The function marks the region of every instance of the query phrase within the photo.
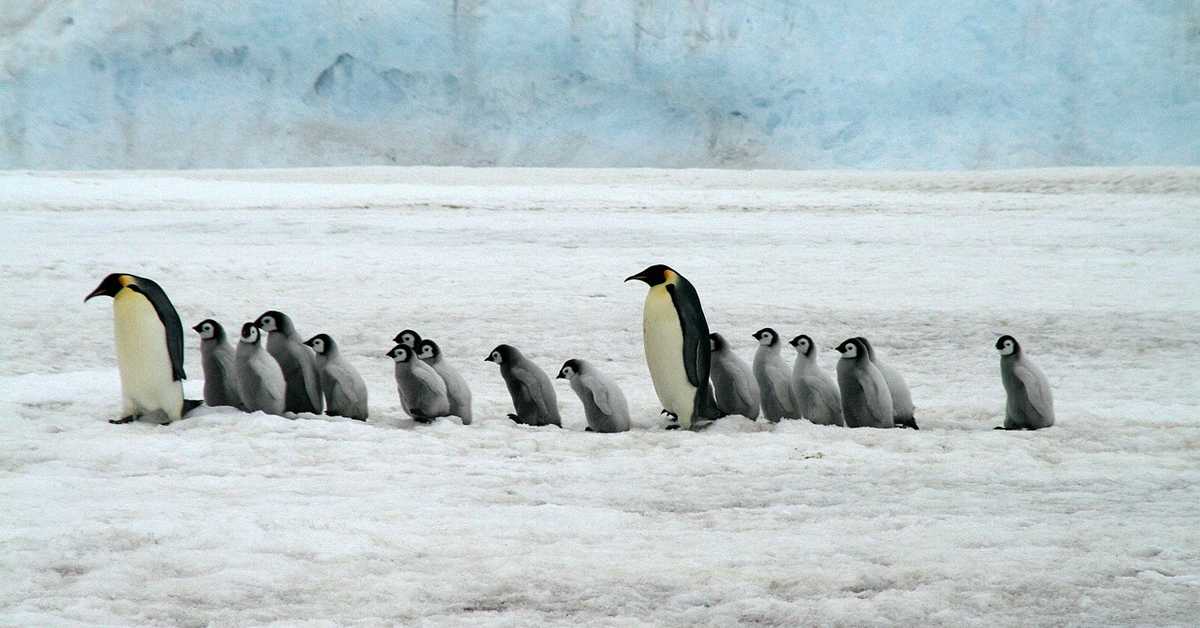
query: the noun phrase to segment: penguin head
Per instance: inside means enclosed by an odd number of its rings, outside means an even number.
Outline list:
[[[93,297],[102,296],[115,297],[122,289],[129,288],[139,292],[138,277],[129,274],[121,273],[111,273],[90,293],[84,299],[85,303]]]
[[[841,359],[855,360],[867,355],[866,350],[860,338],[855,337],[845,340],[835,348],[841,353]]]
[[[770,347],[775,346],[778,341],[778,335],[774,329],[768,327],[761,329],[753,334],[752,336],[758,340],[760,345]]]
[[[567,379],[568,381],[572,380],[579,375],[582,369],[582,361],[577,359],[568,359],[562,366],[556,378],[559,379]]]
[[[336,343],[328,334],[320,333],[307,340],[303,344],[310,346],[317,355],[325,355],[331,353],[336,350]]]
[[[247,322],[243,324],[241,332],[240,341],[247,344],[256,344],[260,341],[261,335],[261,329],[253,322]]]
[[[275,310],[270,310],[262,314],[255,322],[263,330],[269,332],[281,332],[289,335],[294,329],[291,319],[287,315]]]
[[[792,347],[793,346],[800,355],[806,356],[810,355],[813,347],[813,343],[810,337],[804,334],[802,334],[793,338],[789,343]]]
[[[633,280],[641,281],[652,287],[673,281],[678,275],[673,269],[668,266],[660,264],[656,264],[648,267],[642,271],[625,279],[626,282]]]
[[[411,329],[405,329],[396,335],[393,339],[395,343],[406,346],[410,348],[417,348],[420,346],[422,339],[421,335],[417,332]]]
[[[861,345],[864,352],[871,361],[875,361],[875,353],[872,343],[865,337],[860,336],[855,338]]]
[[[1017,340],[1010,335],[1007,334],[1000,337],[996,342],[995,347],[1002,356],[1014,355],[1020,352],[1020,346]]]
[[[220,323],[212,319],[205,319],[191,329],[198,333],[202,340],[215,340],[220,341],[224,340],[226,334]]]
[[[434,341],[430,339],[421,339],[419,342],[418,357],[423,360],[428,360],[438,357],[441,353],[439,345]]]
[[[494,348],[484,360],[498,364],[513,363],[521,354],[515,347],[505,344],[501,344]]]
[[[727,343],[721,334],[714,332],[709,334],[710,352],[718,352],[723,350],[727,347]]]
[[[398,363],[404,363],[408,362],[412,359],[413,355],[411,348],[398,344],[391,349],[386,355]]]

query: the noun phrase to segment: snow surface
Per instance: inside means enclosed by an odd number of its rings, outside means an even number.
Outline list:
[[[1062,170],[960,174],[787,172],[402,169],[376,168],[221,172],[0,173],[0,267],[6,280],[0,334],[0,624],[429,625],[1193,625],[1200,614],[1200,388],[1193,368],[1200,343],[1200,169]],[[639,317],[645,287],[620,280],[656,260],[670,262],[697,286],[711,321],[749,359],[758,327],[812,335],[823,348],[856,333],[867,335],[910,382],[922,431],[876,431],[727,419],[700,433],[665,432],[641,354]],[[370,424],[320,418],[294,421],[209,408],[171,426],[106,424],[120,408],[108,306],[81,300],[108,271],[152,276],[168,291],[187,326],[212,315],[231,327],[274,307],[290,313],[303,333],[331,332],[366,379],[373,399]],[[590,359],[622,385],[630,401],[635,429],[615,436],[583,433],[583,411],[565,383],[557,382],[565,429],[523,427],[501,418],[510,406],[498,371],[482,357],[498,342],[515,343],[549,372],[570,356]],[[385,353],[395,332],[409,325],[437,339],[474,388],[477,425],[415,426],[402,415]],[[999,433],[1004,399],[993,342],[1001,331],[1016,335],[1055,385],[1058,425],[1040,433]],[[186,391],[202,394],[198,339],[188,331]]]
[[[1200,4],[1194,0],[912,0],[901,2],[566,0],[325,0],[283,3],[273,0],[161,0],[154,2],[75,0],[3,0],[0,4],[0,168],[158,168],[398,164],[588,166],[701,166],[815,168],[985,168],[1047,166],[1200,164]]]

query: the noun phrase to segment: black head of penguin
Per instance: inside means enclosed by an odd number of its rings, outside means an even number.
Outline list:
[[[778,341],[778,333],[772,328],[767,327],[759,330],[752,335],[755,339],[759,340],[760,344],[764,344],[767,346],[775,346]]]
[[[417,332],[411,329],[405,329],[397,334],[392,340],[397,344],[404,345],[411,348],[416,348],[420,346],[422,339],[421,335]]]
[[[202,340],[208,340],[223,341],[226,337],[226,333],[222,325],[213,319],[206,319],[191,328],[201,336]]]
[[[800,334],[792,339],[789,344],[796,349],[798,353],[807,356],[813,351],[813,343],[811,338],[805,334]]]
[[[256,344],[261,340],[262,331],[255,322],[247,322],[242,325],[240,337],[241,341],[250,344]]]
[[[302,343],[313,349],[315,353],[323,355],[331,352],[336,349],[336,344],[328,334],[324,333],[320,333]]]
[[[582,366],[580,360],[576,359],[570,359],[565,361],[555,379],[571,379],[571,377],[580,373]]]
[[[714,332],[709,334],[710,350],[712,352],[717,352],[722,351],[727,348],[727,342],[721,334],[716,332]]]
[[[494,348],[483,361],[492,362],[499,364],[511,363],[522,357],[520,351],[511,345],[501,344]]]
[[[398,344],[388,351],[386,355],[395,361],[400,363],[409,362],[413,357],[413,353],[410,347],[400,344]]]
[[[423,339],[418,342],[418,357],[423,360],[433,359],[441,355],[440,347],[433,339]]]
[[[652,287],[671,281],[677,274],[673,269],[668,266],[661,264],[657,264],[648,267],[642,271],[625,279],[626,282],[633,280],[641,281]]]
[[[92,298],[99,296],[115,297],[121,290],[127,287],[139,291],[138,284],[138,277],[124,273],[111,273],[103,279],[99,285],[83,299],[85,303]]]
[[[265,312],[256,319],[255,324],[263,330],[271,332],[282,332],[286,337],[295,333],[295,327],[289,316],[277,310],[270,310]]]
[[[1006,355],[1014,355],[1020,352],[1020,344],[1013,336],[1005,334],[998,339],[995,344],[995,348]]]
[[[867,351],[860,338],[850,338],[839,344],[836,348],[842,355],[842,359],[849,359],[860,360],[868,357]]]

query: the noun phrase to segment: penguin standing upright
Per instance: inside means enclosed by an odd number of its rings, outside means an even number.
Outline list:
[[[443,380],[446,385],[450,406],[450,413],[460,418],[463,425],[471,425],[473,416],[471,391],[465,379],[443,356],[440,347],[434,340],[422,338],[418,341],[419,349],[418,357],[433,368]]]
[[[314,353],[309,347],[305,346],[290,317],[281,312],[272,310],[262,314],[255,322],[258,327],[269,333],[267,340],[267,350],[278,362],[284,374],[287,386],[286,399],[286,410],[292,412],[309,412],[320,414],[323,409],[322,391]]]
[[[325,398],[326,414],[330,416],[341,416],[365,422],[368,417],[368,394],[365,382],[357,370],[342,354],[336,341],[329,334],[321,333],[304,342],[306,346],[311,347],[315,353],[316,366],[321,380],[321,387]]]
[[[515,412],[507,416],[515,422],[535,426],[553,425],[561,427],[561,417],[559,412],[555,390],[548,376],[533,362],[524,356],[520,350],[510,345],[502,344],[494,348],[484,360],[498,365],[513,403]]]
[[[842,355],[837,366],[838,383],[841,392],[844,420],[847,427],[865,427],[888,428],[894,427],[892,400],[883,375],[870,359],[865,346],[859,338],[851,338],[844,341],[836,348]]]
[[[708,325],[697,292],[689,281],[670,267],[657,264],[629,277],[625,281],[637,280],[648,284],[649,290],[644,304],[643,329],[646,360],[657,395],[666,412],[677,418],[681,427],[691,429],[722,416],[713,396],[709,380],[711,357]]]
[[[789,343],[797,352],[793,367],[792,381],[796,400],[804,418],[816,424],[844,426],[842,402],[837,386],[829,375],[819,367],[815,344],[809,336],[802,334],[793,338]]]
[[[286,406],[286,381],[280,365],[269,353],[266,347],[267,340],[263,338],[264,332],[251,321],[243,324],[235,356],[235,365],[239,395],[244,409],[248,412],[262,411],[268,414],[283,416]]]
[[[186,378],[183,363],[183,333],[179,316],[171,302],[160,286],[152,280],[125,273],[111,273],[83,301],[99,296],[110,296],[113,300],[114,337],[122,391],[122,416],[109,422],[116,424],[127,423],[139,418],[153,416],[168,422],[180,419],[202,402],[183,398],[182,380]]]
[[[201,352],[204,377],[204,399],[206,404],[213,407],[224,406],[241,407],[241,402],[237,387],[235,360],[235,351],[226,338],[226,332],[220,323],[212,319],[206,319],[192,328],[201,336]]]
[[[1007,399],[1004,427],[995,429],[1016,430],[1035,430],[1052,426],[1055,421],[1051,388],[1048,380],[1044,374],[1025,354],[1019,342],[1012,335],[1002,335],[994,345],[1001,355],[1001,373]]]
[[[920,430],[914,418],[915,409],[907,383],[896,369],[878,359],[872,344],[866,337],[858,337],[865,348],[871,361],[879,369],[885,380],[893,403],[894,422],[896,426]]]
[[[801,408],[796,399],[791,380],[791,373],[781,355],[781,345],[778,333],[770,327],[758,330],[753,336],[759,343],[753,362],[753,370],[761,392],[762,411],[764,418],[771,422],[779,422],[782,418],[793,419],[801,419]]]
[[[716,402],[721,411],[731,414],[739,414],[753,420],[758,419],[760,403],[760,390],[752,369],[730,348],[725,338],[719,333],[714,332],[709,335],[711,352],[711,381]]]

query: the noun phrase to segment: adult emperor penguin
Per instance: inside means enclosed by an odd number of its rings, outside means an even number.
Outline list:
[[[630,421],[628,405],[625,397],[617,384],[586,361],[578,359],[572,359],[565,361],[556,378],[568,380],[569,385],[579,398],[584,407],[587,425],[586,431],[605,433],[623,432],[630,430]]]
[[[708,325],[697,292],[688,280],[667,265],[657,264],[629,277],[625,281],[637,280],[648,284],[649,290],[644,304],[643,327],[645,355],[654,387],[665,412],[677,418],[684,429],[696,428],[721,416],[711,390],[709,379],[711,359]]]
[[[192,328],[200,335],[202,364],[204,375],[204,402],[211,407],[224,406],[241,407],[241,402],[237,387],[234,347],[228,342],[226,332],[220,323],[212,319],[206,319]]]
[[[418,357],[432,367],[442,378],[446,385],[450,406],[450,414],[459,417],[464,425],[470,425],[472,421],[472,395],[469,387],[465,379],[443,356],[440,347],[434,340],[421,338],[418,343],[419,347]]]
[[[267,348],[269,352],[279,363],[287,383],[286,410],[293,412],[310,412],[320,414],[323,408],[322,392],[313,352],[305,346],[290,317],[278,311],[273,310],[263,313],[256,321],[256,325],[268,333]]]
[[[782,344],[776,331],[771,328],[764,328],[752,334],[759,344],[754,358],[753,369],[761,391],[763,417],[772,422],[777,422],[783,418],[796,419],[801,418],[801,412],[794,396],[791,373],[781,355]]]
[[[266,347],[267,341],[263,338],[264,332],[251,321],[243,324],[235,356],[235,364],[239,394],[244,409],[249,412],[261,411],[270,414],[283,416],[286,405],[286,381],[280,365],[269,353]]]
[[[561,427],[561,420],[555,391],[549,378],[536,364],[529,360],[515,347],[503,343],[494,348],[484,360],[498,364],[514,405],[515,412],[507,416],[515,422],[534,426],[553,425]]]
[[[327,334],[321,332],[303,343],[312,348],[315,354],[315,362],[321,382],[321,389],[325,399],[326,414],[332,416],[341,416],[365,422],[368,417],[368,397],[367,388],[363,379],[359,373],[341,353],[336,341]]]
[[[858,337],[844,340],[836,349],[842,354],[837,366],[838,381],[842,398],[842,404],[845,423],[847,427],[865,427],[888,428],[894,427],[892,400],[882,373],[870,360],[865,346]]]
[[[395,361],[394,373],[403,409],[418,423],[429,423],[440,417],[450,415],[450,408],[445,383],[433,368],[416,357],[415,350],[404,345],[396,345],[386,354]]]
[[[731,414],[739,414],[753,420],[758,419],[760,403],[760,392],[758,383],[751,368],[734,352],[721,334],[714,332],[709,335],[711,354],[711,381],[717,406],[724,412]]]
[[[915,410],[907,383],[897,370],[879,360],[871,342],[866,337],[858,337],[867,351],[869,359],[873,362],[883,375],[893,402],[894,422],[896,426],[920,430],[914,418]]]
[[[793,367],[792,380],[795,399],[804,418],[816,424],[845,426],[841,397],[836,384],[828,373],[821,369],[818,360],[815,344],[809,336],[802,334],[793,338],[789,343],[797,352]]]
[[[1015,338],[1009,335],[1002,335],[994,345],[1001,355],[1001,375],[1007,398],[1004,427],[995,429],[1016,430],[1034,430],[1049,427],[1054,424],[1053,400],[1050,385],[1045,375],[1025,354],[1020,344]]]
[[[113,300],[114,337],[122,392],[122,410],[120,418],[109,420],[115,424],[127,423],[143,417],[169,422],[180,419],[202,402],[195,400],[184,400],[181,380],[186,378],[183,363],[183,334],[180,319],[172,303],[159,285],[150,279],[124,273],[111,273],[83,301],[99,296],[110,296]]]

